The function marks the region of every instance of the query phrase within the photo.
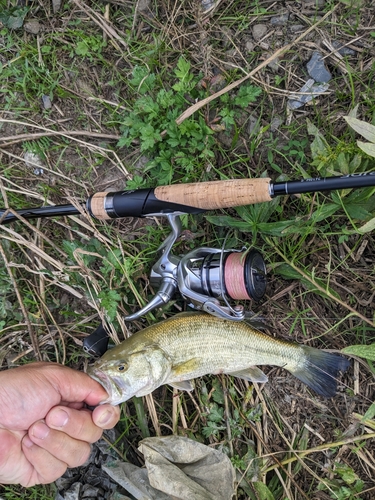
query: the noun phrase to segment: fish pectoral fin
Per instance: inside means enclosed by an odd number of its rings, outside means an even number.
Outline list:
[[[251,382],[264,383],[268,382],[268,378],[266,374],[256,366],[253,366],[246,369],[234,372],[233,371],[228,374]]]
[[[179,390],[191,392],[194,388],[192,381],[188,380],[184,380],[186,381],[172,382],[168,382],[168,385],[173,386],[171,387],[175,388]]]
[[[192,358],[185,361],[172,366],[171,374],[170,378],[174,379],[175,378],[181,378],[197,370],[199,367],[201,363],[201,358]]]

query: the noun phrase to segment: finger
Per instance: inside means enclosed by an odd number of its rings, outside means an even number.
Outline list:
[[[69,467],[76,467],[85,463],[90,455],[91,448],[89,443],[87,442],[72,438],[64,432],[52,429],[47,426],[44,421],[38,421],[29,428],[28,435],[31,441],[39,447],[46,451],[56,459],[61,462],[65,463]]]
[[[18,483],[25,487],[30,487],[39,484],[48,484],[53,482],[64,474],[68,465],[54,456],[50,454],[47,450],[40,447],[31,440],[26,434],[22,441],[22,450],[29,463],[34,467],[28,475],[24,474]]]
[[[114,427],[118,422],[120,418],[120,406],[114,406],[105,404],[95,408],[93,411],[92,416],[93,421],[96,425],[102,429],[110,429]]]
[[[60,406],[56,406],[50,410],[45,419],[47,426],[52,429],[64,432],[71,438],[90,443],[97,441],[102,436],[102,429],[93,422],[91,411],[83,409],[79,410],[73,408]]]
[[[23,377],[27,375],[34,378],[37,374],[37,380],[45,381],[51,385],[60,396],[60,401],[70,402],[68,403],[85,401],[88,405],[95,406],[109,397],[104,389],[99,383],[95,381],[85,373],[54,363],[37,362],[17,368],[19,377]]]

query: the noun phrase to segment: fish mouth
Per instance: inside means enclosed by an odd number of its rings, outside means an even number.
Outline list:
[[[123,400],[122,395],[122,391],[120,387],[116,381],[104,372],[100,370],[96,369],[92,369],[88,371],[89,376],[99,383],[104,388],[107,393],[109,397],[105,400],[100,403],[101,404],[109,403],[113,405],[119,404]]]

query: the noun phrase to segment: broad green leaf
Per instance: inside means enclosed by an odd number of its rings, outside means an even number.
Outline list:
[[[327,284],[322,279],[314,277],[310,271],[304,270],[303,271],[305,275],[311,277],[312,281],[302,276],[298,271],[288,264],[282,263],[274,268],[274,273],[280,275],[286,279],[290,279],[299,280],[305,286],[307,290],[323,297],[326,297],[328,293],[332,296],[339,298],[339,295],[331,288],[327,288]],[[327,294],[316,287],[318,286],[325,291],[327,291]]]
[[[359,107],[359,104],[357,104],[353,109],[349,111],[348,116],[352,118],[356,118],[357,116],[358,111]]]
[[[366,359],[373,361],[375,361],[375,343],[373,343],[369,345],[354,345],[346,347],[341,350],[342,353],[346,354],[350,354]]]
[[[330,203],[325,205],[320,206],[317,210],[313,212],[311,218],[314,223],[319,222],[326,219],[330,217],[341,208],[338,204]]]
[[[257,498],[260,500],[275,500],[275,498],[273,494],[269,489],[263,482],[257,481],[252,483],[252,485],[256,491],[257,493]]]
[[[361,141],[357,141],[357,145],[358,145],[360,149],[370,156],[375,157],[375,144],[369,143],[365,143]]]
[[[28,7],[21,8],[17,7],[13,7],[13,8],[5,10],[0,11],[0,20],[7,28],[12,29],[17,29],[23,26],[24,20],[26,16],[29,9]]]
[[[373,218],[359,228],[358,227],[358,231],[362,234],[364,234],[374,230],[375,228],[375,218]]]
[[[357,119],[357,118],[346,116],[345,119],[349,125],[350,126],[358,133],[371,142],[375,143],[375,126],[368,123],[362,120]]]
[[[363,421],[364,420],[370,419],[369,420],[374,418],[375,414],[375,403],[372,403],[368,409],[363,417]]]

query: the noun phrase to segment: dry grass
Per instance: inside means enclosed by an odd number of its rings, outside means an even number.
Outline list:
[[[228,148],[215,134],[214,161],[202,161],[199,172],[190,173],[192,180],[268,174],[274,178],[281,172],[293,178],[330,172],[343,173],[337,158],[342,151],[352,158],[358,151],[342,117],[359,103],[361,117],[370,122],[374,115],[374,13],[370,2],[350,7],[342,3],[326,4],[321,12],[303,3],[286,3],[285,8],[295,20],[282,27],[267,24],[280,8],[277,2],[216,1],[208,13],[201,12],[198,2],[153,2],[147,11],[140,11],[140,2],[86,3],[74,0],[54,15],[48,2],[31,3],[28,18],[37,18],[43,27],[38,34],[2,29],[0,36],[0,58],[3,83],[0,98],[0,188],[3,206],[11,209],[43,204],[76,203],[98,190],[123,189],[134,175],[143,175],[140,146],[137,142],[126,148],[117,147],[120,120],[131,109],[137,97],[127,83],[136,65],[147,65],[158,77],[158,85],[168,88],[174,83],[173,72],[181,52],[195,71],[210,81],[220,73],[225,83],[203,98],[186,97],[185,111],[176,118],[178,124],[200,112],[208,124],[220,112],[219,95],[231,95],[247,80],[263,88],[263,97],[245,110],[258,116],[261,126],[252,136],[238,124],[238,139]],[[368,411],[374,399],[374,365],[353,357],[353,367],[340,379],[338,397],[324,401],[282,370],[267,368],[270,381],[265,387],[226,377],[205,377],[191,395],[164,387],[143,400],[148,429],[154,436],[175,433],[194,437],[228,453],[237,467],[239,480],[238,499],[263,498],[255,480],[266,484],[274,499],[374,498],[374,414]],[[39,359],[57,361],[81,369],[89,362],[81,349],[83,339],[106,315],[98,296],[101,292],[116,289],[122,296],[110,330],[116,342],[143,327],[144,323],[125,324],[122,317],[146,302],[153,293],[147,277],[159,243],[169,232],[163,221],[127,219],[108,224],[96,222],[83,215],[51,220],[24,221],[0,228],[1,279],[6,315],[0,318],[0,364],[3,368]],[[303,229],[284,237],[259,232],[254,242],[265,254],[271,276],[266,300],[252,308],[266,318],[274,336],[337,351],[348,345],[374,342],[375,244],[371,233],[362,235],[354,230],[359,220],[343,210],[317,223],[309,223],[314,212],[332,201],[329,195],[306,196],[281,200],[273,215],[273,222],[296,219]],[[304,65],[314,49],[322,50],[333,76],[329,91],[292,115],[286,110],[287,97],[300,89],[306,78]],[[194,247],[206,245],[221,246],[227,229],[211,224],[202,216],[184,221],[187,238],[179,242],[175,252],[181,254]],[[324,170],[316,172],[306,139],[308,120],[315,123],[333,149]],[[128,430],[116,445],[122,454],[128,446],[135,453],[141,434],[132,402],[124,406],[120,431]],[[43,161],[43,175],[35,175],[33,165],[25,165],[24,152],[36,149]],[[269,28],[264,38],[254,42],[251,52],[246,50],[254,24],[266,23]],[[145,320],[150,323],[180,310],[185,305],[179,300]],[[355,56],[342,57],[331,43],[336,40],[355,50]],[[210,434],[210,416],[216,408],[223,409],[223,419]],[[233,231],[232,244],[238,247],[249,240],[249,234]],[[52,91],[52,110],[43,110],[40,98]],[[279,115],[284,124],[271,132],[270,124]],[[151,169],[148,183],[159,184]],[[77,245],[71,254],[64,241]],[[279,271],[287,262],[289,277]],[[296,34],[289,27],[294,24],[302,25]],[[277,71],[268,65],[278,62]],[[76,53],[78,46],[87,53]]]

